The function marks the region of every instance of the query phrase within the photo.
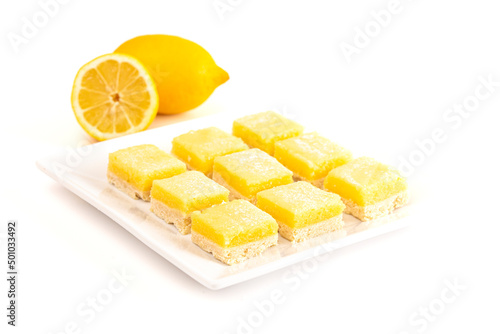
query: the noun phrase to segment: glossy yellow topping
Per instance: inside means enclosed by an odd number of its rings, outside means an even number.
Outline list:
[[[281,185],[293,182],[293,173],[282,165],[274,158],[259,149],[251,149],[216,158],[214,162],[214,172],[216,172],[232,187],[237,191],[246,197],[253,199],[259,191],[269,189]]]
[[[233,135],[241,138],[250,146],[261,149],[271,155],[274,155],[274,146],[275,142],[300,135],[303,131],[303,127],[294,121],[288,119],[277,113],[272,111],[268,111],[247,116],[238,119],[233,122]]]
[[[302,181],[290,184],[263,191],[257,194],[257,206],[261,209],[270,214],[277,220],[287,225],[292,228],[302,228],[337,216],[341,214],[345,207],[339,195],[321,190],[307,182]]]
[[[324,178],[328,174],[331,169],[344,164],[352,159],[352,155],[349,151],[325,138],[315,133],[309,133],[277,142],[275,145],[274,157],[286,167],[298,175],[309,181],[312,181]]]
[[[221,203],[228,201],[229,191],[214,181],[205,176],[203,173],[196,171],[190,171],[165,179],[153,181],[151,193],[152,198],[160,201],[168,206],[179,210],[186,214],[188,214],[196,210],[202,210]]]
[[[184,163],[153,145],[145,144],[119,150],[109,154],[109,159],[108,170],[120,178],[132,185],[140,191],[150,191],[153,180],[167,178],[182,173],[186,171],[186,167]]]
[[[236,200],[209,208],[201,212],[197,211],[192,213],[192,223],[191,227],[192,231],[196,232],[207,238],[221,247],[228,248],[243,245],[252,242],[277,234],[278,226],[274,218],[270,215],[245,200]]]
[[[400,175],[399,171],[394,168],[381,163],[371,158],[363,157],[353,160],[340,167],[335,168],[330,172],[325,180],[324,187],[325,189],[338,194],[342,197],[351,200],[360,206],[365,206],[374,204],[406,190],[407,184],[405,178]]]
[[[208,175],[212,172],[212,168],[215,157],[221,156],[241,151],[248,149],[248,146],[239,138],[233,136],[215,127],[212,127],[189,132],[174,138],[172,142],[172,153],[174,154],[193,168]]]

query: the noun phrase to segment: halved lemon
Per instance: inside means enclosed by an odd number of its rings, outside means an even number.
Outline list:
[[[97,140],[105,140],[145,130],[151,123],[157,114],[159,103],[158,93],[153,79],[143,64],[131,56],[114,53],[101,56],[84,65],[78,72],[74,82],[72,94],[72,106],[76,119],[86,132]]]

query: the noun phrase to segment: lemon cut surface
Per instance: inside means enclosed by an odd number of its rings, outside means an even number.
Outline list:
[[[154,81],[143,65],[133,57],[120,54],[109,54],[97,58],[86,64],[79,71],[74,82],[72,94],[72,105],[75,116],[78,122],[88,134],[98,140],[104,140],[142,131],[149,127],[158,112],[158,95]]]

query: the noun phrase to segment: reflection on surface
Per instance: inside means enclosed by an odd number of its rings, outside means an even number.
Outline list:
[[[314,238],[298,243],[292,243],[284,239],[282,240],[286,241],[286,245],[284,242],[281,252],[281,256],[286,256],[297,253],[326,244],[330,243],[336,240],[343,238],[347,235],[345,229],[341,229],[336,231],[324,234]]]
[[[381,218],[369,221],[363,222],[357,219],[350,215],[344,215],[344,220],[345,224],[344,228],[348,233],[348,235],[365,231],[374,228],[379,227],[403,218],[409,215],[409,210],[407,207],[403,207],[396,210],[391,214]]]
[[[383,226],[402,219],[408,215],[408,208],[400,208],[393,213],[385,217],[371,221],[363,222],[350,215],[344,215],[344,228],[339,230],[310,239],[300,243],[293,243],[285,239],[280,236],[278,245],[267,249],[264,253],[257,257],[236,265],[231,266],[226,268],[225,272],[227,276],[250,270],[263,265],[272,263],[278,260],[292,256],[299,257],[304,260],[333,251],[350,243],[348,238],[354,235],[360,235],[360,233]],[[213,261],[218,261],[212,258]]]
[[[210,254],[204,251],[192,242],[190,235],[181,235],[172,224],[166,223],[149,210],[151,203],[132,199],[109,184],[99,194],[99,200],[117,216],[120,224],[162,256],[175,264],[182,270],[188,269],[205,274],[207,279],[222,279],[241,274],[257,276],[261,273],[284,267],[289,264],[304,260],[327,253],[356,241],[353,237],[361,236],[365,232],[386,226],[407,216],[409,211],[405,208],[400,208],[390,215],[379,219],[366,222],[362,222],[350,215],[344,215],[344,228],[300,243],[292,243],[280,236],[277,246],[270,247],[259,256],[250,259],[242,263],[231,266],[226,265],[217,260]]]

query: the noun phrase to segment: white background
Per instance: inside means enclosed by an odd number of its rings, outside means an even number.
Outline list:
[[[1,268],[6,268],[5,226],[8,219],[19,220],[19,263],[18,328],[6,326],[6,281],[1,274],[1,331],[25,333],[167,333],[305,333],[491,333],[499,331],[500,294],[498,265],[500,221],[498,216],[500,95],[500,86],[463,120],[445,121],[446,110],[466,100],[471,102],[482,77],[500,81],[499,6],[492,0],[459,1],[401,0],[399,13],[348,62],[340,47],[342,42],[353,44],[357,31],[374,20],[370,13],[387,8],[390,1],[348,1],[222,0],[232,8],[220,17],[211,0],[71,1],[61,6],[49,21],[15,50],[8,36],[21,33],[24,18],[30,21],[42,10],[37,0],[5,1],[0,5],[1,39],[1,218]],[[209,291],[165,261],[101,213],[36,169],[35,162],[56,147],[71,148],[91,142],[73,118],[69,98],[74,77],[80,66],[99,55],[111,52],[126,39],[149,33],[173,34],[195,41],[207,49],[231,77],[204,105],[189,113],[174,117],[158,117],[153,127],[216,112],[281,110],[352,149],[356,155],[369,155],[398,166],[401,159],[421,157],[409,179],[412,186],[415,222],[412,227],[334,252],[304,276],[288,268],[221,291]],[[115,282],[113,272],[124,270],[135,278],[92,318],[76,310]],[[446,138],[423,158],[415,142],[427,139],[441,128]],[[254,302],[266,304],[273,290],[282,291],[284,301],[263,316]],[[447,281],[462,286],[455,294],[447,289]],[[258,327],[242,327],[242,321],[254,323]],[[430,307],[429,318],[419,315]]]

